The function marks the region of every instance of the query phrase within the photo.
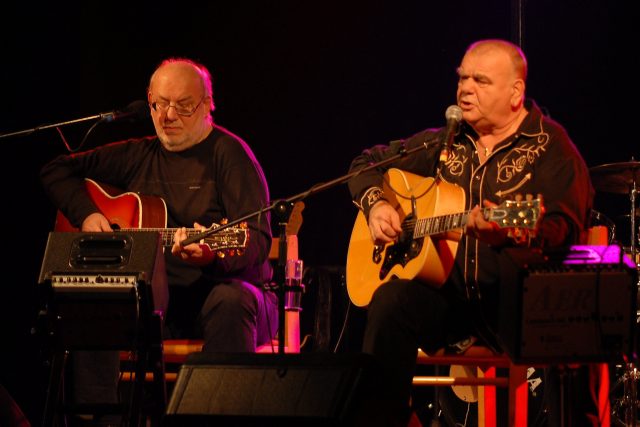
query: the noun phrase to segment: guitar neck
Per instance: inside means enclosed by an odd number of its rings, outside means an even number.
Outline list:
[[[178,228],[132,228],[128,229],[120,229],[120,231],[147,231],[158,232],[161,237],[163,247],[172,247],[174,242],[173,238]],[[191,228],[186,230],[188,238],[197,234],[202,233],[202,230]]]
[[[413,234],[413,238],[420,238],[430,235],[439,234],[451,230],[464,227],[467,222],[468,211],[459,213],[451,214],[419,219],[415,221],[415,225]]]
[[[458,213],[424,218],[416,220],[413,234],[413,238],[421,238],[426,236],[439,234],[451,230],[466,227],[468,215],[471,211],[465,211]],[[481,210],[485,219],[490,220],[492,211],[492,208],[483,208]]]

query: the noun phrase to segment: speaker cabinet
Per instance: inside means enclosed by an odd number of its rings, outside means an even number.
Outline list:
[[[591,246],[583,245],[561,250],[543,251],[528,249],[507,249],[502,260],[502,276],[500,292],[501,307],[499,331],[499,341],[515,363],[608,362],[621,360],[624,355],[630,356],[634,349],[634,334],[636,321],[637,271],[632,261],[615,246]]]
[[[386,417],[383,400],[372,404],[381,389],[378,383],[380,374],[372,357],[363,354],[343,355],[320,353],[290,354],[237,354],[193,353],[181,368],[166,411],[164,426],[340,426],[367,425],[365,420],[376,412]]]

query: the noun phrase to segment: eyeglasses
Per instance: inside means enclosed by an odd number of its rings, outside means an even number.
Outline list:
[[[176,114],[181,116],[188,117],[192,116],[197,110],[202,103],[206,96],[203,96],[199,102],[195,106],[175,104],[173,106],[170,102],[162,101],[155,101],[150,104],[151,108],[156,112],[164,113],[167,112],[170,107],[174,107]]]

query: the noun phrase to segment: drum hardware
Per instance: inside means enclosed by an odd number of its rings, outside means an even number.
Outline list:
[[[636,206],[635,221],[636,225],[635,232],[636,230],[635,236],[636,240],[635,240],[637,251],[635,261],[640,268],[640,210]],[[631,216],[628,214],[618,215],[617,217],[620,223],[630,223]],[[633,252],[631,246],[627,245],[623,247],[626,254],[633,258]],[[629,241],[624,243],[630,243]]]
[[[595,189],[599,191],[622,194],[628,194],[630,199],[630,211],[629,215],[631,230],[630,249],[632,259],[636,260],[637,251],[636,208],[636,199],[638,191],[638,182],[640,182],[640,162],[636,161],[632,159],[628,162],[605,164],[590,168],[591,179]]]
[[[637,388],[637,383],[640,378],[640,373],[635,365],[626,363],[614,366],[616,370],[615,374],[618,379],[613,384],[611,390],[612,399],[611,400],[611,426],[637,426],[638,422],[637,415],[638,411]]]
[[[638,215],[636,208],[636,200],[638,193],[638,182],[640,182],[640,163],[632,158],[630,162],[625,162],[606,164],[590,168],[591,179],[595,189],[599,191],[629,195],[630,209],[628,216],[630,221],[630,246],[627,252],[635,263],[637,268],[640,269],[638,253],[638,233],[636,222]],[[622,375],[614,387],[623,385],[623,394],[620,400],[616,401],[612,404],[613,421],[623,422],[625,426],[638,426],[638,411],[640,404],[638,397],[637,383],[640,378],[636,360],[625,362]],[[637,318],[636,324],[640,323],[640,313],[636,312]],[[633,344],[637,347],[637,343],[635,339]]]

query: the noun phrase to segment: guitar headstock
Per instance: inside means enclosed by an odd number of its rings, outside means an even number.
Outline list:
[[[506,228],[513,229],[511,237],[518,238],[519,230],[528,230],[529,236],[536,231],[538,224],[544,213],[544,208],[541,194],[535,200],[532,195],[527,195],[525,199],[521,195],[517,195],[514,200],[508,200],[495,207],[489,209],[487,220],[495,223],[501,228]]]
[[[249,236],[249,231],[246,221],[233,227],[229,227],[214,233],[204,238],[202,243],[208,245],[211,250],[215,252],[218,257],[223,258],[228,255],[230,256],[241,255],[247,243]],[[209,229],[216,229],[220,227],[220,225],[214,224]],[[220,223],[224,225],[227,221],[224,220]]]

